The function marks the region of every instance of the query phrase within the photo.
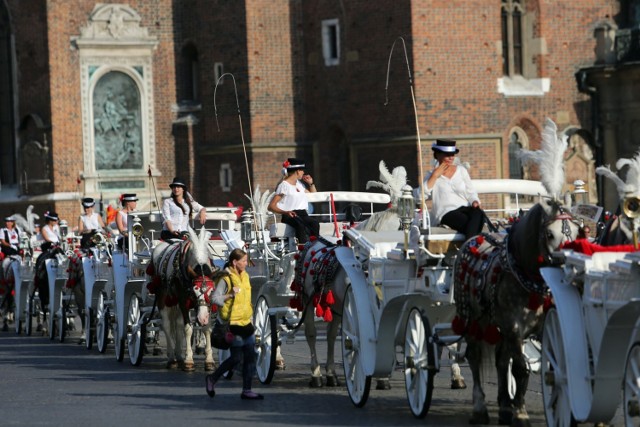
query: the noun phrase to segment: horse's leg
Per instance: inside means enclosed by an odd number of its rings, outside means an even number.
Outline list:
[[[185,339],[185,330],[187,322],[185,322],[180,310],[177,306],[172,308],[174,312],[174,320],[175,342],[176,346],[175,351],[175,356],[178,362],[179,368],[184,369],[185,367],[185,358],[184,349],[186,348]]]
[[[482,379],[481,374],[483,353],[482,355],[482,344],[479,342],[467,337],[466,360],[467,358],[472,373],[473,385],[472,400],[473,398],[473,409],[472,416],[469,421],[470,424],[489,424],[490,421],[485,401],[485,395],[482,386]]]
[[[310,351],[310,360],[312,376],[309,385],[314,388],[323,386],[321,370],[317,359],[316,346],[316,333],[317,335],[316,326],[314,320],[314,316],[313,307],[309,307],[305,312],[304,324],[305,328],[305,335]]]
[[[206,325],[202,327],[202,331],[204,335],[205,339],[205,366],[204,364],[205,371],[215,371],[215,363],[213,357],[213,351],[211,343],[211,331],[212,333],[211,316],[210,318],[210,322]]]
[[[467,386],[461,373],[459,362],[463,359],[459,354],[461,344],[457,343],[451,345],[447,347],[449,358],[451,362],[451,389],[466,389]]]
[[[339,386],[338,376],[335,370],[335,343],[338,330],[338,326],[341,322],[341,316],[334,314],[333,320],[327,325],[327,353],[326,374],[327,378],[326,385],[331,387],[335,387]]]
[[[161,308],[160,312],[162,320],[162,328],[165,334],[166,341],[167,363],[167,369],[173,369],[177,368],[177,361],[175,355],[175,346],[174,333],[172,321],[170,313],[171,309],[172,308],[166,307],[162,309]]]
[[[184,327],[183,331],[184,331],[185,350],[185,354],[184,365],[183,370],[189,372],[195,370],[194,366],[193,355],[193,351],[191,342],[193,334],[193,328],[192,323],[183,319]]]
[[[515,379],[516,387],[516,392],[513,401],[513,416],[512,425],[520,427],[530,427],[530,421],[525,405],[525,395],[528,385],[530,373],[528,364],[522,350],[522,344],[519,340],[519,345],[512,357],[512,373]]]
[[[513,405],[509,392],[509,378],[510,372],[509,367],[512,358],[511,345],[512,336],[504,336],[502,340],[496,344],[496,363],[498,388],[499,422],[500,425],[510,425],[513,417]]]

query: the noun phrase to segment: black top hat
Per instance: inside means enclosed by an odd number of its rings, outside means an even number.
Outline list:
[[[137,201],[138,199],[135,193],[126,193],[121,195],[121,201],[123,204],[130,201]]]
[[[179,186],[185,188],[186,188],[186,185],[183,180],[177,177],[174,177],[173,181],[169,185],[169,187]]]
[[[303,160],[295,158],[289,158],[283,163],[283,167],[289,172],[292,172],[296,170],[305,169],[305,163]]]
[[[456,148],[456,140],[451,140],[439,139],[434,143],[432,145],[432,151],[438,151],[446,153],[452,153],[456,154],[459,153],[459,149]]]
[[[95,200],[92,198],[88,197],[82,199],[82,206],[86,208],[91,207],[93,207],[95,204]]]
[[[46,212],[44,215],[45,219],[53,221],[58,221],[59,219],[58,214],[54,212]]]
[[[16,221],[16,218],[12,215],[10,216],[8,216],[4,218],[4,221],[7,222],[11,221],[14,222]]]

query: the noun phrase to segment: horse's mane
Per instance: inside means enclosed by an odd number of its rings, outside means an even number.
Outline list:
[[[192,250],[195,258],[198,264],[204,265],[209,263],[209,256],[207,242],[211,234],[203,226],[200,231],[199,236],[190,226],[188,229],[189,236],[192,243]]]
[[[354,228],[361,231],[389,231],[398,230],[400,227],[399,219],[396,207],[391,207],[384,211],[374,213],[364,221],[360,223]]]
[[[531,274],[536,273],[539,267],[538,257],[543,251],[541,244],[540,234],[547,215],[542,205],[537,203],[512,227],[509,233],[509,250],[518,262],[518,266],[526,272]]]

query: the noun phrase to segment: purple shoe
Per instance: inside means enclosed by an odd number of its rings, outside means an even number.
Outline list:
[[[251,390],[244,390],[241,394],[241,399],[250,400],[263,400],[264,396],[260,394],[256,393]]]
[[[212,398],[215,396],[215,382],[212,377],[212,375],[207,375],[205,378],[205,386],[207,394]]]

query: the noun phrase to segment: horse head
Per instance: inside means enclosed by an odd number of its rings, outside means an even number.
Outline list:
[[[551,257],[553,252],[559,250],[565,242],[575,240],[580,230],[579,224],[563,206],[557,200],[549,199],[535,205],[513,226],[509,234],[509,249],[522,269],[530,273],[536,272],[541,266],[552,264]]]
[[[214,288],[213,274],[215,270],[211,263],[209,256],[208,243],[211,233],[207,231],[203,226],[198,235],[193,229],[189,228],[189,238],[184,258],[183,266],[186,272],[186,276],[191,279],[191,283],[192,289],[195,295],[198,308],[197,313],[198,322],[202,325],[207,325],[209,322],[210,295]]]

